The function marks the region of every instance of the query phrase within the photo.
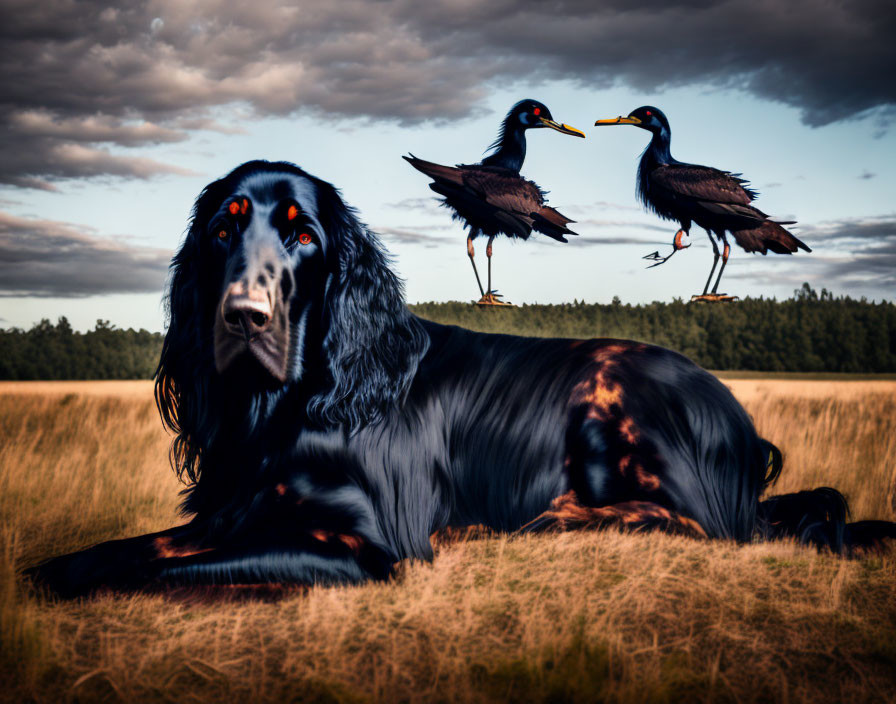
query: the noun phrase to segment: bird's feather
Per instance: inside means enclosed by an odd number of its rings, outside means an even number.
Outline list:
[[[767,220],[767,215],[755,207],[742,205],[737,203],[720,203],[711,201],[699,200],[694,204],[700,209],[711,214],[725,217],[727,225],[731,227],[746,227],[757,226]]]
[[[477,193],[491,205],[508,211],[527,214],[541,207],[544,202],[543,193],[536,184],[509,170],[498,167],[489,167],[477,165],[460,166],[464,185]]]
[[[574,235],[579,235],[567,227],[568,224],[575,222],[565,216],[555,209],[548,206],[542,206],[540,210],[533,214],[533,229],[554,239],[561,242],[568,242],[564,236],[567,234]]]
[[[813,250],[778,223],[767,219],[759,227],[731,230],[738,245],[748,252],[757,252],[764,255],[769,251],[780,254],[791,254],[801,249],[809,253]]]
[[[665,164],[653,169],[648,176],[652,190],[657,188],[662,189],[677,197],[691,198],[718,203],[749,205],[756,196],[756,192],[743,186],[747,182],[725,171],[703,166],[688,164]]]
[[[458,185],[463,185],[463,174],[459,168],[442,165],[432,162],[426,161],[410,155],[401,157],[407,161],[416,169],[436,180],[451,183]]]
[[[520,176],[518,172],[502,167],[482,164],[446,166],[419,159],[412,155],[403,157],[415,168],[433,179],[430,188],[444,197],[443,204],[452,210],[454,219],[461,221],[468,227],[472,238],[482,234],[489,236],[500,234],[527,239],[533,229],[565,243],[564,234],[576,234],[566,226],[572,221],[554,209],[545,205],[545,195],[538,185]]]
[[[526,240],[531,233],[532,220],[524,214],[504,211],[492,205],[475,191],[467,187],[437,181],[430,184],[431,189],[444,197],[443,204],[452,210],[452,218],[464,223],[469,229],[473,238],[481,234],[495,235],[501,232],[511,237],[519,237]]]

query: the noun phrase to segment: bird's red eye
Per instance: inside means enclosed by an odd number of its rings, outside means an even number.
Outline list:
[[[539,107],[535,107],[533,110],[533,114],[536,116],[540,115],[541,111]]]
[[[222,229],[217,233],[217,237],[221,240],[225,240],[229,237],[229,233],[226,229]]]
[[[240,205],[235,201],[228,206],[228,210],[231,215],[237,215],[240,211]]]
[[[298,237],[299,242],[303,245],[307,245],[312,243],[313,237],[309,233],[303,232]]]
[[[645,115],[647,116],[651,116],[652,114],[652,112],[648,110],[649,111],[645,111]]]
[[[287,212],[287,220],[290,221],[294,220],[299,214],[298,208],[294,205],[290,205]]]

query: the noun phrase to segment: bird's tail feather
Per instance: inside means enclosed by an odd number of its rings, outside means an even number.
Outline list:
[[[756,252],[765,254],[769,251],[781,254],[791,254],[801,249],[807,252],[812,251],[808,246],[783,227],[782,224],[793,224],[789,222],[779,223],[771,220],[766,220],[758,227],[735,230],[732,233],[738,245],[748,252]]]
[[[411,154],[410,156],[401,156],[416,169],[429,176],[434,179],[441,180],[459,185],[463,184],[463,174],[458,168],[438,164],[420,159]]]
[[[567,224],[576,222],[568,218],[552,207],[546,206],[542,206],[538,212],[531,213],[531,217],[533,222],[532,228],[560,242],[567,242],[565,235],[579,235],[567,227]]]

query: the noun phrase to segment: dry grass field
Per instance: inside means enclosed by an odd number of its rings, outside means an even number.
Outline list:
[[[131,596],[107,595],[76,602],[61,602],[33,593],[17,573],[35,561],[94,542],[168,527],[175,522],[179,487],[166,462],[168,440],[155,413],[148,382],[0,383],[0,699],[12,702],[231,702],[447,702],[896,701],[896,552],[849,561],[786,543],[740,546],[661,535],[602,533],[490,538],[442,546],[433,564],[407,564],[390,583],[249,596],[175,593]],[[852,502],[853,518],[896,518],[896,381],[792,381],[726,380],[746,406],[762,433],[785,451],[785,468],[776,493],[825,484],[841,488]]]

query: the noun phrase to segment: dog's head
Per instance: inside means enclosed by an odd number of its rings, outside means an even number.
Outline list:
[[[305,413],[309,420],[322,426],[344,424],[351,428],[375,420],[405,393],[426,343],[421,327],[404,306],[401,283],[388,267],[388,261],[377,239],[361,224],[333,187],[289,163],[248,162],[204,189],[195,203],[190,229],[173,261],[168,301],[169,323],[157,376],[157,398],[164,421],[179,434],[174,446],[179,468],[191,475],[197,456],[178,447],[205,449],[214,441],[214,403],[252,395],[276,395],[299,384],[308,391]]]
[[[304,336],[312,307],[320,307],[324,283],[335,268],[327,255],[334,246],[319,219],[317,185],[308,178],[297,173],[255,170],[234,181],[223,195],[217,194],[201,221],[205,231],[198,233],[210,274],[215,281],[218,301],[213,316],[214,362],[219,374],[261,372],[256,377],[275,386],[300,379],[303,370]]]

